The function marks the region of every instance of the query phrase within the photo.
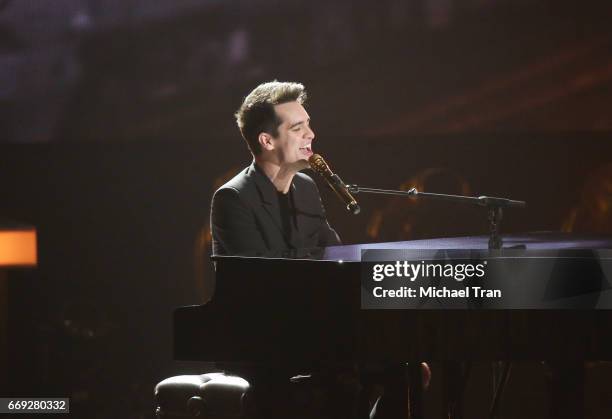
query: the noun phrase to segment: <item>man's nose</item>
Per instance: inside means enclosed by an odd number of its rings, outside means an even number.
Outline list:
[[[313,140],[315,138],[315,134],[311,127],[307,126],[306,137],[307,138]]]

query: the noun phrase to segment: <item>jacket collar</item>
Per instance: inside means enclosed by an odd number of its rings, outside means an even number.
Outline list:
[[[265,205],[269,205],[278,207],[278,201],[276,188],[272,182],[267,176],[263,170],[253,161],[249,169],[249,174],[253,176],[259,193],[262,201]]]
[[[256,186],[262,202],[263,207],[270,217],[275,225],[283,235],[287,244],[295,248],[300,248],[299,237],[291,237],[291,241],[282,228],[282,223],[280,217],[280,209],[278,199],[277,190],[272,182],[254,160],[249,168],[249,175],[253,176]],[[294,205],[298,210],[300,204],[297,198],[295,182],[295,176],[290,187]],[[299,218],[298,216],[298,231],[300,228]]]

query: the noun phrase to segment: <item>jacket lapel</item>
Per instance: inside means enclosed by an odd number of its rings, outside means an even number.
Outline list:
[[[272,183],[253,161],[249,169],[252,173],[262,202],[262,206],[267,214],[283,236],[286,242],[289,243],[288,238],[284,232],[282,227],[282,223],[280,217],[280,211],[276,189]]]

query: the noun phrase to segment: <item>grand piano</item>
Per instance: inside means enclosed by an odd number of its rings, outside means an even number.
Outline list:
[[[216,267],[216,291],[211,301],[203,305],[178,308],[174,314],[174,355],[177,360],[217,361],[240,363],[286,363],[310,365],[322,362],[348,361],[473,360],[605,360],[612,359],[612,310],[362,310],[360,303],[360,256],[363,249],[487,249],[487,237],[450,238],[329,247],[308,258],[269,258],[222,256],[213,257]],[[612,249],[612,238],[554,233],[534,233],[504,237],[504,247],[533,249]]]
[[[487,249],[488,237],[478,236],[329,247],[314,253],[292,258],[219,256],[213,257],[216,268],[216,291],[211,301],[201,305],[177,308],[174,313],[174,359],[237,364],[291,365],[306,371],[319,365],[350,362],[368,364],[419,361],[478,361],[547,360],[555,365],[581,365],[584,360],[612,360],[612,311],[599,309],[541,310],[367,310],[361,309],[360,288],[361,251],[371,249]],[[504,248],[535,250],[583,250],[612,249],[612,237],[582,236],[558,233],[531,233],[503,237]],[[565,387],[556,397],[564,400],[575,389]],[[606,273],[603,278],[602,291],[611,292]],[[579,272],[571,281],[584,281],[590,279]]]

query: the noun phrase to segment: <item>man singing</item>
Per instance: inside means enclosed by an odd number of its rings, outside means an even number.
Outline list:
[[[211,215],[213,255],[237,255],[292,256],[299,250],[340,244],[339,238],[327,221],[316,184],[309,176],[298,172],[309,167],[308,158],[313,154],[312,145],[315,135],[310,125],[310,118],[303,105],[307,97],[303,84],[273,81],[259,85],[248,95],[235,115],[238,126],[253,156],[253,163],[216,191],[213,197]]]

